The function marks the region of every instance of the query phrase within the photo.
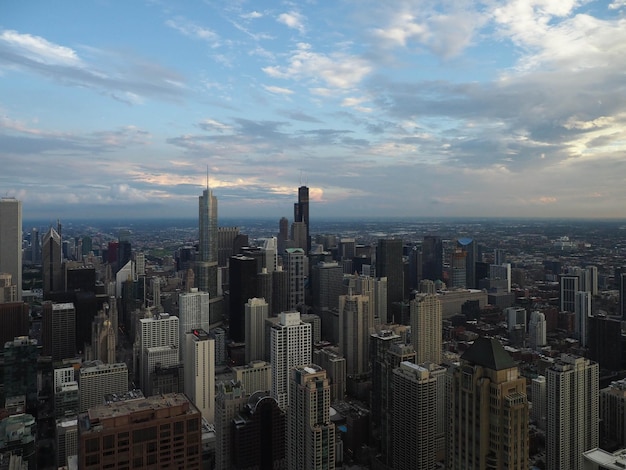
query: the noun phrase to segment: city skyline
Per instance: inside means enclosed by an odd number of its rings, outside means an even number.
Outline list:
[[[623,70],[626,47],[626,1],[524,0],[466,2],[398,1],[393,8],[373,1],[309,2],[164,3],[154,0],[122,6],[102,1],[68,5],[12,3],[0,6],[0,145],[3,150],[0,186],[4,195],[20,199],[29,218],[110,218],[195,217],[197,196],[206,186],[206,167],[223,215],[233,217],[278,217],[291,215],[298,186],[307,185],[314,218],[339,216],[585,218],[625,218],[623,176],[626,172],[626,93]]]

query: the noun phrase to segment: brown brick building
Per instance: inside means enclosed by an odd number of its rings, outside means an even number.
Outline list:
[[[202,464],[201,441],[201,413],[183,394],[167,394],[150,397],[110,403],[94,407],[79,416],[79,469],[114,469],[118,470],[138,468],[145,469],[200,469]]]

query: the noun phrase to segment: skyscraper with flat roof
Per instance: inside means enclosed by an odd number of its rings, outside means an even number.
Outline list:
[[[288,469],[316,469],[323,470],[335,468],[335,426],[330,419],[330,387],[326,372],[315,364],[299,365],[291,370],[289,386],[292,403],[288,411],[287,454]]]
[[[265,299],[255,298],[251,298],[245,305],[245,344],[246,342],[245,357],[246,363],[257,360],[263,360],[265,357],[265,321],[269,316],[269,307]]]
[[[546,470],[568,469],[579,470],[584,469],[583,452],[596,448],[599,442],[599,368],[598,364],[585,358],[564,354],[545,370],[547,399],[546,408]]]
[[[4,272],[11,274],[13,281],[17,287],[17,301],[21,301],[22,297],[22,202],[13,198],[0,198],[0,273]]]
[[[306,257],[303,249],[299,248],[289,248],[285,250],[285,258],[288,281],[289,288],[288,292],[289,298],[289,310],[296,310],[300,304],[304,304],[305,300],[305,291],[304,284],[308,269],[306,267]]]
[[[209,336],[207,332],[201,329],[193,329],[185,335],[184,389],[187,396],[201,412],[204,419],[211,423],[214,423],[215,389],[215,342],[213,338]]]
[[[432,235],[425,235],[422,246],[422,259],[423,263],[422,268],[422,275],[424,279],[428,279],[433,281],[442,280],[443,276],[443,246],[441,237]]]
[[[209,331],[210,325],[210,294],[207,292],[201,292],[196,288],[192,288],[190,292],[179,294],[179,344],[185,343],[185,334],[196,329],[201,329],[205,331]],[[181,360],[183,357],[183,352],[181,348]]]
[[[431,375],[428,368],[405,361],[400,363],[400,367],[393,369],[392,427],[392,457],[393,469],[398,470],[429,469],[435,468],[437,419],[437,379]]]
[[[271,363],[273,368],[272,375],[272,395],[276,400],[281,408],[286,409],[289,405],[289,383],[290,371],[293,367],[311,363],[312,345],[311,341],[312,329],[310,324],[302,321],[298,312],[284,312],[279,315],[279,321],[271,326],[270,333],[270,345]]]
[[[410,303],[410,316],[412,345],[416,353],[416,363],[420,364],[426,362],[431,362],[437,364],[441,364],[442,342],[442,308],[441,303],[437,295],[433,294],[418,294]]]
[[[390,321],[389,315],[393,313],[392,304],[403,301],[404,295],[404,288],[403,251],[403,241],[400,239],[379,239],[376,251],[376,277],[380,278],[387,277],[387,310],[388,318],[381,321],[385,322]]]
[[[43,307],[43,354],[51,356],[53,361],[60,361],[60,360],[74,357],[76,353],[75,343],[76,343],[75,333],[76,325],[76,311],[73,303],[62,303],[44,302]]]
[[[357,375],[369,372],[369,343],[370,329],[374,326],[369,324],[370,319],[369,310],[369,297],[364,295],[343,295],[339,297],[339,339],[340,353],[346,358],[346,371],[348,375]]]

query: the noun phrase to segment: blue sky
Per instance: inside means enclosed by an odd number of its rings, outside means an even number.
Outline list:
[[[626,0],[594,1],[559,0],[307,1],[112,1],[0,2],[0,193],[22,199],[26,218],[197,216],[197,199],[206,183],[207,165],[221,216],[291,216],[298,186],[305,182],[311,189],[312,215],[329,216],[626,217]]]

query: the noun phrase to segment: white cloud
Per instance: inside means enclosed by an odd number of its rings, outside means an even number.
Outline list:
[[[283,13],[278,16],[277,21],[283,24],[292,29],[295,29],[302,33],[305,31],[304,23],[304,17],[300,13],[293,11],[287,13]]]
[[[241,18],[246,19],[256,19],[260,18],[264,16],[263,14],[257,11],[251,11],[253,12],[246,13],[241,15]]]
[[[182,18],[177,18],[168,20],[165,23],[167,26],[181,33],[186,36],[206,41],[214,45],[219,41],[219,36],[213,31],[207,28],[198,25]]]
[[[4,30],[0,36],[0,42],[4,43],[6,47],[11,49],[17,53],[34,61],[45,64],[54,65],[80,66],[82,63],[75,51],[67,47],[52,43],[41,37],[28,34],[23,34],[13,30]]]
[[[335,88],[348,89],[357,85],[372,71],[372,65],[366,60],[360,57],[337,52],[329,55],[313,52],[310,45],[305,43],[299,43],[297,49],[292,51],[286,66],[270,66],[263,68],[264,72],[273,78],[296,79],[303,79],[313,82],[321,79],[327,87]]]
[[[287,88],[280,87],[276,86],[271,86],[263,85],[263,88],[267,91],[274,94],[293,95],[294,91]]]

